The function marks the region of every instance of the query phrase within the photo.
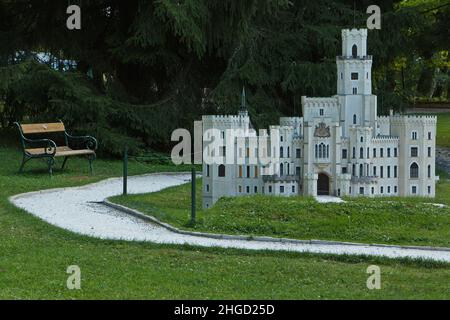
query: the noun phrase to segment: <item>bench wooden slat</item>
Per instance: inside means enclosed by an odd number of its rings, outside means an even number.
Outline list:
[[[86,155],[93,154],[96,153],[92,150],[87,149],[79,150],[74,150],[66,146],[62,146],[64,147],[57,147],[55,157],[64,157],[69,156]],[[45,149],[43,148],[33,148],[29,149],[25,149],[26,152],[32,155],[40,155],[45,153]]]
[[[60,123],[51,123],[31,124],[21,124],[21,127],[24,134],[35,134],[39,133],[60,132],[64,132],[65,128],[64,124],[59,122]]]

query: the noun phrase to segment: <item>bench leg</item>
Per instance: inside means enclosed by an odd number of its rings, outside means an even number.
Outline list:
[[[23,173],[23,171],[25,164],[31,159],[29,158],[24,155],[23,158],[22,163],[19,169],[19,173]]]
[[[68,159],[68,157],[65,157],[63,161],[63,163],[61,167],[61,170],[64,170],[66,164]]]
[[[47,162],[48,164],[48,168],[50,176],[52,176],[53,172],[53,166],[55,162],[54,158],[48,158]]]
[[[96,157],[95,153],[94,155],[90,155],[88,156],[89,164],[90,173],[92,176],[93,172],[93,162],[96,158]]]

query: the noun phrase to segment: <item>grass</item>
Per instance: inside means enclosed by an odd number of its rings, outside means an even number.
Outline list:
[[[10,204],[6,199],[11,195],[40,189],[79,185],[96,181],[107,177],[120,175],[122,163],[112,160],[96,160],[95,165],[95,176],[87,176],[87,162],[83,159],[73,159],[65,172],[56,171],[51,180],[46,173],[44,164],[34,161],[27,168],[27,173],[21,176],[16,173],[20,158],[19,151],[0,144],[0,299],[449,299],[449,264],[420,261],[385,259],[381,258],[262,252],[161,245],[146,243],[101,240],[78,235],[50,225]],[[370,291],[366,287],[366,269],[371,264],[379,264],[382,274],[382,289]],[[66,288],[66,270],[69,265],[77,265],[81,267],[82,289],[73,291]],[[156,166],[145,167],[130,161],[130,174],[174,170],[174,167]]]
[[[414,245],[422,245],[450,247],[450,208],[439,208],[422,202],[431,202],[437,200],[416,198],[407,199],[397,198],[348,198],[346,204],[319,204],[313,198],[303,197],[278,197],[258,195],[245,197],[223,198],[217,202],[215,206],[207,210],[199,210],[197,222],[193,227],[190,223],[190,183],[149,194],[112,197],[113,201],[138,210],[181,228],[216,233],[258,235],[304,239],[316,239],[371,243]],[[450,185],[446,182],[438,184],[438,201],[450,204]],[[200,179],[197,184],[197,207],[201,209],[201,184]]]

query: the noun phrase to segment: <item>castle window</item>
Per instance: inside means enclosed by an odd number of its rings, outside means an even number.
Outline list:
[[[351,80],[358,80],[358,73],[354,72],[352,73],[351,74]]]
[[[417,194],[417,186],[412,186],[412,190],[411,188],[412,191],[412,194]]]
[[[357,88],[353,88],[353,95],[357,95],[358,93],[356,92],[358,92]]]
[[[384,149],[382,148],[380,148],[380,157],[383,158],[384,156]]]
[[[384,167],[382,166],[380,166],[380,178],[384,178]]]
[[[300,167],[296,167],[296,176],[300,176],[301,174],[301,168]]]
[[[329,158],[329,145],[326,146],[327,152],[327,158]]]
[[[353,150],[352,155],[353,160],[356,156],[356,149],[354,146],[352,150],[352,152]]]
[[[301,156],[301,150],[302,149],[298,148],[296,150],[296,158],[300,158]]]
[[[225,165],[221,164],[223,165],[219,165],[218,170],[218,176],[221,177],[225,177]]]
[[[238,186],[238,189],[239,193],[242,193],[242,186]]]
[[[270,184],[268,188],[270,194],[271,192],[272,194],[272,187]]]
[[[290,147],[287,147],[287,157],[290,158]]]
[[[394,186],[394,193],[397,193],[398,187],[396,186]]]
[[[343,159],[347,159],[347,149],[342,149],[342,157]]]
[[[411,157],[418,157],[418,147],[411,147]]]
[[[343,74],[342,71],[340,75],[341,79],[343,79]]]
[[[413,140],[417,140],[417,131],[413,131],[411,135],[411,139]]]
[[[374,194],[374,187],[371,188],[371,193]]]
[[[318,158],[318,145],[315,145],[315,158]]]
[[[390,194],[391,192],[391,188],[389,185],[387,188],[387,193]]]
[[[360,195],[364,195],[364,187],[360,187],[359,192]]]
[[[284,186],[280,186],[280,193],[284,193]]]
[[[363,164],[360,164],[359,169],[359,176],[362,177],[363,175]]]
[[[377,168],[375,165],[373,168],[373,176],[375,176],[376,178],[377,174]]]
[[[209,192],[209,184],[206,184],[206,192]]]
[[[282,162],[280,165],[280,176],[283,176],[284,174],[284,166]]]
[[[210,175],[210,166],[208,165],[206,165],[206,176],[209,177]]]
[[[373,157],[376,158],[377,156],[376,148],[373,148]]]
[[[256,185],[254,188],[254,193],[256,194],[258,191],[258,189]]]
[[[429,157],[433,156],[431,154],[431,147],[428,147],[428,157]]]
[[[382,185],[380,188],[380,193],[383,194],[384,193],[384,189]]]
[[[357,121],[357,117],[355,113],[353,116],[353,124],[356,125]]]
[[[250,148],[246,148],[246,157],[249,158],[250,156]]]
[[[428,132],[428,140],[431,140],[432,138],[432,133],[430,132]]]
[[[391,149],[389,148],[387,148],[387,157],[391,157]]]
[[[397,172],[398,170],[397,166],[394,166],[394,178],[397,178],[398,174]]]
[[[283,147],[280,147],[280,158],[283,158],[284,156]]]
[[[358,53],[358,49],[355,43],[352,47],[352,57],[355,58],[357,57]]]
[[[250,192],[250,187],[248,186],[246,186],[246,193],[249,194]]]
[[[367,153],[366,151],[367,155],[368,160],[370,157],[370,149],[371,148],[367,147]]]
[[[390,178],[391,176],[391,166],[387,166],[387,177]]]
[[[284,139],[282,135],[280,138],[282,143]]]
[[[324,115],[324,109],[320,109],[319,112],[321,117],[322,116]]]
[[[362,135],[360,138],[360,142],[363,143],[364,139]]]
[[[394,157],[397,157],[398,155],[398,149],[396,148],[394,148]]]
[[[364,158],[364,150],[362,146],[360,149],[360,153],[359,158],[362,159]]]
[[[290,166],[287,162],[286,164],[287,171],[287,175],[290,175]]]
[[[241,164],[239,167],[239,173],[238,177],[241,178],[243,177],[243,168]]]
[[[347,174],[347,167],[342,167],[342,174]]]
[[[247,166],[246,175],[247,178],[250,178],[251,170],[250,166]]]
[[[258,178],[258,166],[255,166],[254,177],[257,178]]]
[[[369,79],[369,74],[370,73],[366,72],[366,79]]]
[[[292,193],[295,193],[295,186],[292,186]]]
[[[356,176],[356,166],[354,163],[352,166],[352,175],[355,176]]]
[[[419,176],[419,168],[417,164],[417,162],[416,164],[415,162],[411,164],[410,169],[410,178],[413,179],[417,179]]]
[[[431,165],[428,165],[428,178],[431,178]]]

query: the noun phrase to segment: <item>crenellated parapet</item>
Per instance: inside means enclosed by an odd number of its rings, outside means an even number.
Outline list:
[[[432,115],[394,115],[390,117],[390,123],[393,125],[436,125],[437,121],[437,117]]]
[[[308,108],[318,108],[337,107],[339,104],[339,100],[337,96],[323,98],[317,97],[309,97],[303,96],[302,99],[302,103],[303,107]]]

